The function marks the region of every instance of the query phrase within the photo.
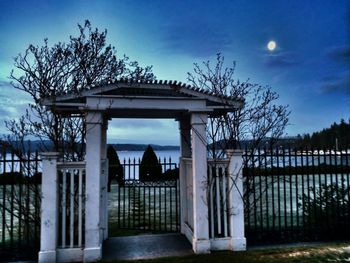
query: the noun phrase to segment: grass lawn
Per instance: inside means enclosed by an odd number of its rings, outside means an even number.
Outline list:
[[[341,243],[337,244],[325,244],[300,247],[269,249],[250,250],[245,252],[215,252],[205,255],[194,255],[179,257],[171,257],[148,260],[138,260],[132,262],[153,263],[159,263],[163,262],[170,263],[201,263],[205,262],[224,263],[246,263],[263,262],[272,263],[287,262],[285,263],[294,262],[303,262],[307,263],[326,262],[350,262],[350,243]],[[129,261],[100,261],[103,262],[131,262]]]

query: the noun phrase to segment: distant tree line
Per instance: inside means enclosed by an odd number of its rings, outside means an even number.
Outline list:
[[[297,138],[296,145],[299,147],[317,148],[334,149],[350,149],[350,118],[348,123],[342,118],[339,124],[334,122],[330,127],[314,133],[310,134],[298,135]]]

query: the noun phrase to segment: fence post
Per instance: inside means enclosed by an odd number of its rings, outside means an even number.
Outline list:
[[[85,237],[84,258],[84,262],[94,262],[100,260],[102,255],[102,233],[103,222],[101,222],[101,213],[104,213],[102,205],[101,193],[101,172],[102,136],[103,113],[98,111],[90,111],[85,115],[86,123],[86,153],[85,157],[86,165],[85,212]]]
[[[41,226],[40,243],[39,262],[56,262],[57,237],[58,229],[58,193],[57,170],[57,162],[59,153],[55,152],[44,152],[46,153],[41,153],[43,169],[42,171],[41,200]]]
[[[227,150],[226,153],[229,160],[229,165],[228,169],[229,177],[229,208],[230,222],[231,244],[231,250],[235,251],[239,251],[246,250],[246,239],[244,233],[244,211],[243,188],[243,175],[242,171],[243,167],[243,157],[242,159],[243,151],[241,150]]]
[[[195,253],[210,253],[209,226],[208,214],[207,191],[207,148],[206,133],[207,113],[191,113],[191,125],[192,133],[191,137],[192,153],[192,164],[193,210],[193,230],[192,247]]]

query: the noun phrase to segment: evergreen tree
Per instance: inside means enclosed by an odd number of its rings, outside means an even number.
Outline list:
[[[108,178],[108,192],[110,192],[111,188],[111,183],[114,178],[118,182],[119,186],[124,186],[124,175],[123,168],[120,162],[118,155],[113,146],[109,145],[107,149],[107,157],[109,161]]]
[[[149,144],[144,153],[140,164],[139,173],[139,177],[140,181],[151,181],[160,180],[162,175],[162,168],[155,153],[153,149]]]
[[[340,123],[338,124],[334,122],[329,128],[326,128],[316,132],[311,134],[313,135],[305,134],[301,137],[299,135],[297,140],[296,145],[303,147],[321,148],[330,149],[336,149],[337,146],[339,150],[340,149],[350,149],[350,120],[348,124],[344,119],[341,119]]]

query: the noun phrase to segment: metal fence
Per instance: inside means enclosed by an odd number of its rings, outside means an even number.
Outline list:
[[[2,152],[0,162],[0,254],[0,260],[30,259],[36,258],[39,249],[40,227],[40,192],[41,176],[40,167],[41,163],[38,157],[38,153],[27,153],[19,157],[13,153]]]
[[[245,180],[245,211],[246,235],[248,244],[264,244],[306,241],[350,239],[350,233],[350,184],[349,180],[350,172],[350,151],[336,151],[297,149],[277,149],[260,149],[253,152],[246,151],[244,155],[244,164],[243,173]]]
[[[245,151],[243,158],[244,162],[243,172],[245,183],[244,191],[246,234],[248,244],[266,244],[288,242],[350,239],[350,175],[350,151],[335,151],[279,148],[277,149],[260,149],[254,152]],[[28,153],[20,158],[13,153],[3,152],[0,157],[0,260],[36,258],[39,248],[40,226],[40,203],[41,163],[37,153]],[[136,229],[142,231],[179,231],[179,203],[178,172],[177,164],[170,159],[159,160],[166,179],[155,181],[141,181],[138,176],[140,160],[130,159],[122,161],[124,176],[123,185],[113,184],[109,202],[110,223],[119,229]]]
[[[162,176],[156,180],[150,180],[146,181],[140,180],[139,176],[140,160],[132,159],[124,160],[122,163],[124,174],[124,178],[123,183],[116,184],[112,184],[111,191],[109,194],[109,219],[110,229],[129,229],[147,231],[175,232],[179,230],[179,201],[178,170],[177,163],[172,162],[171,158],[159,160],[162,168]]]

